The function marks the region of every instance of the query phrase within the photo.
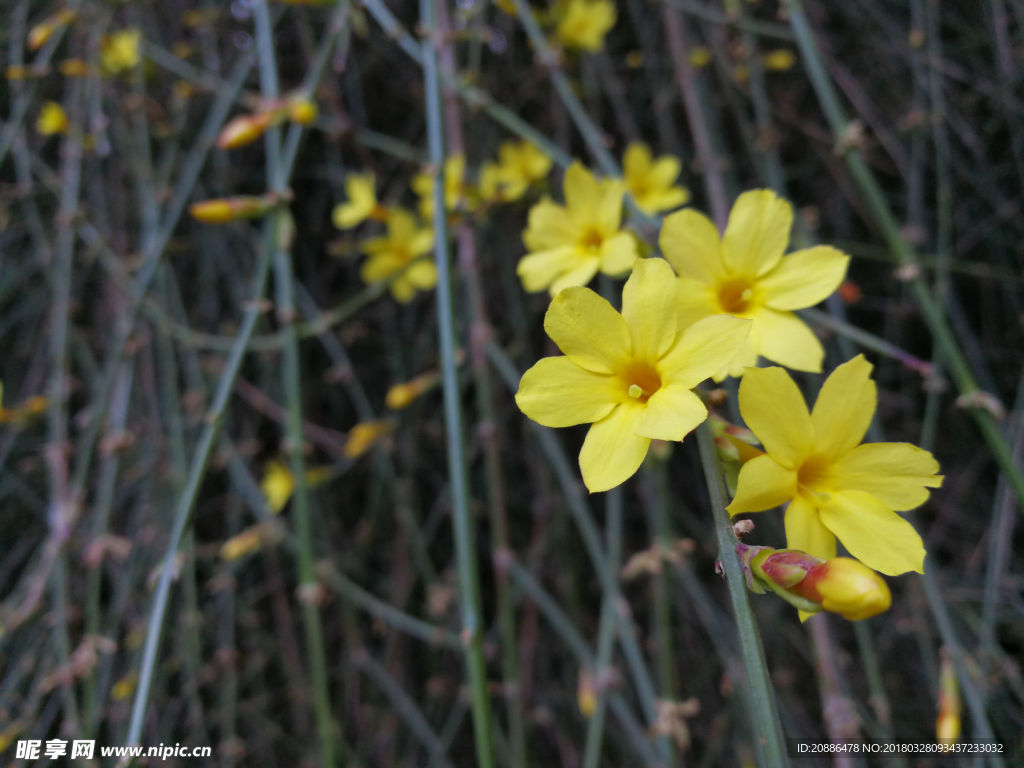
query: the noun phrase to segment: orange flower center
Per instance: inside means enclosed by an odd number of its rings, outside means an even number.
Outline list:
[[[830,488],[829,479],[831,462],[822,457],[812,456],[803,463],[798,470],[797,483],[799,489],[808,492],[811,496],[829,492]]]
[[[662,385],[661,379],[655,368],[647,362],[633,361],[619,375],[624,385],[628,396],[640,403],[646,403],[652,395],[660,389]]]
[[[587,250],[599,250],[604,240],[602,234],[595,228],[591,227],[584,231],[580,239],[580,245]]]
[[[730,280],[719,287],[718,299],[723,310],[731,314],[741,314],[750,310],[753,303],[754,293],[753,287],[750,281],[744,278]]]

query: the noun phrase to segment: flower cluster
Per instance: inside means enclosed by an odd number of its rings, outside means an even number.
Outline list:
[[[565,205],[544,198],[531,209],[524,239],[528,251],[517,270],[527,291],[549,290],[553,297],[545,318],[545,329],[564,355],[542,359],[523,375],[515,401],[525,414],[545,427],[591,424],[580,453],[581,476],[590,492],[605,491],[627,480],[641,465],[652,439],[677,442],[707,418],[708,410],[693,390],[705,378],[741,377],[738,405],[748,428],[745,440],[736,438],[740,428],[719,427],[719,435],[731,457],[735,495],[727,510],[733,515],[786,505],[785,526],[788,546],[814,561],[801,588],[816,606],[859,618],[888,608],[888,593],[875,570],[888,575],[923,570],[924,546],[914,529],[899,513],[920,506],[943,480],[931,453],[906,443],[861,443],[877,406],[871,366],[861,355],[838,367],[825,382],[811,412],[793,381],[781,367],[756,368],[761,357],[799,371],[821,373],[824,351],[820,341],[794,312],[821,302],[838,288],[845,276],[850,257],[830,246],[816,246],[787,254],[793,218],[792,206],[769,190],[752,190],[738,197],[722,235],[707,217],[689,208],[668,215],[663,222],[658,242],[665,259],[641,258],[637,237],[622,228],[622,203],[627,190],[638,208],[649,213],[684,204],[689,194],[672,186],[680,168],[670,157],[653,160],[647,148],[635,146],[626,151],[626,180],[598,178],[577,162],[564,176]],[[623,291],[621,313],[584,285],[598,272],[614,276],[632,269]],[[853,605],[850,591],[871,584],[877,587],[865,606]],[[836,557],[837,539],[856,560]]]
[[[433,229],[429,224],[433,216],[433,174],[425,168],[411,178],[410,187],[418,199],[416,214],[404,207],[384,205],[378,200],[374,175],[370,173],[352,173],[344,180],[347,199],[332,210],[332,221],[339,230],[350,230],[368,222],[383,222],[386,230],[383,235],[360,240],[359,248],[368,257],[362,268],[362,279],[369,284],[387,282],[394,298],[403,303],[412,299],[417,290],[428,290],[436,285],[436,269],[428,256],[433,246]],[[451,218],[481,215],[494,205],[519,201],[535,185],[544,180],[551,168],[551,159],[530,142],[504,142],[499,148],[497,160],[485,161],[480,168],[478,182],[474,184],[468,181],[466,157],[456,154],[448,157],[442,170],[445,212]]]

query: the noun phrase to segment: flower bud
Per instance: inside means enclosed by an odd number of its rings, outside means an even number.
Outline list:
[[[434,387],[440,381],[437,372],[429,372],[420,375],[406,382],[393,385],[387,392],[385,400],[388,407],[392,410],[402,410],[425,392]]]
[[[955,743],[959,738],[961,730],[961,703],[958,683],[952,661],[947,651],[943,647],[940,662],[940,678],[939,711],[936,723],[936,736],[938,741],[942,743]]]
[[[392,424],[388,421],[369,421],[356,424],[349,432],[348,439],[342,451],[347,458],[355,459],[363,455],[376,443],[391,432]]]
[[[316,104],[307,98],[297,98],[289,104],[289,117],[291,121],[301,125],[308,126],[316,119],[318,112]]]
[[[257,218],[266,214],[286,198],[274,193],[269,193],[261,196],[239,196],[228,198],[217,198],[194,203],[189,206],[189,212],[195,219],[207,223],[226,223],[242,219]]]
[[[246,145],[255,141],[263,135],[272,122],[270,113],[257,114],[245,115],[237,117],[228,122],[221,131],[217,139],[217,145],[223,149],[232,149]]]
[[[880,575],[853,558],[840,557],[824,560],[797,550],[777,550],[767,547],[750,546],[739,543],[737,549],[743,563],[748,585],[755,592],[773,591],[806,614],[812,614],[822,610],[838,613],[848,620],[866,619],[888,610],[891,603],[891,593]]]

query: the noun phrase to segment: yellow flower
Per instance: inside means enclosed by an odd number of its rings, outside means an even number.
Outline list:
[[[51,101],[47,101],[43,105],[36,123],[36,129],[42,135],[46,136],[58,134],[66,134],[69,128],[69,120],[64,110],[58,103]]]
[[[465,175],[465,155],[457,154],[448,157],[444,163],[443,180],[445,203],[446,211],[454,211],[465,197],[464,179]],[[427,171],[423,171],[412,178],[411,187],[420,198],[419,207],[420,214],[424,221],[432,221],[433,213],[433,174]]]
[[[762,57],[762,62],[765,69],[771,71],[785,71],[791,69],[794,65],[796,61],[795,53],[788,49],[776,49],[764,53]]]
[[[600,51],[604,44],[605,35],[616,23],[616,10],[614,2],[610,0],[568,0],[556,29],[557,37],[566,48],[595,52]]]
[[[761,511],[789,502],[785,515],[787,545],[823,559],[835,558],[837,537],[852,555],[869,567],[891,576],[910,571],[923,572],[924,548],[918,533],[897,512],[919,507],[929,496],[928,488],[940,487],[939,465],[929,452],[907,443],[861,443],[876,408],[876,386],[870,378],[872,366],[860,355],[840,366],[826,379],[810,414],[795,383],[782,368],[748,369],[739,387],[739,407],[744,419],[767,453],[744,463],[739,475],[736,495],[727,510],[732,514]]]
[[[706,46],[696,46],[690,49],[688,59],[691,66],[698,69],[705,67],[711,62],[711,52]]]
[[[505,202],[518,200],[526,191],[531,183],[542,180],[546,177],[552,167],[552,160],[534,145],[526,141],[519,142],[503,142],[499,148],[498,163],[486,163],[482,166],[480,184],[482,197],[487,201]]]
[[[710,315],[725,313],[755,321],[745,349],[730,366],[716,373],[715,380],[741,375],[745,367],[756,365],[758,355],[795,370],[820,372],[824,350],[810,329],[791,312],[817,304],[833,292],[843,280],[850,258],[833,247],[817,246],[783,256],[788,244],[793,215],[791,205],[768,190],[753,190],[740,195],[731,212],[725,233],[722,239],[709,219],[691,208],[671,214],[664,221],[659,241],[663,254],[675,268],[679,277],[679,309],[684,326]]]
[[[287,467],[280,461],[273,460],[267,462],[264,469],[264,475],[261,485],[261,490],[269,508],[275,513],[279,513],[284,507],[294,491],[295,484],[293,476]]]
[[[350,229],[379,213],[384,214],[383,209],[378,205],[374,185],[374,177],[373,173],[358,174],[354,173],[348,175],[345,180],[345,186],[349,201],[336,205],[332,212],[332,221],[337,229]]]
[[[432,260],[416,258],[430,252],[433,246],[433,230],[428,227],[419,227],[413,215],[405,210],[397,208],[388,211],[386,235],[362,241],[362,250],[370,257],[363,266],[361,273],[362,279],[370,285],[395,277],[389,288],[395,299],[402,303],[410,301],[417,289],[424,290],[432,288],[436,283],[436,269]]]
[[[569,287],[554,297],[545,317],[545,330],[565,355],[541,359],[523,375],[516,398],[517,405],[531,419],[550,428],[592,423],[578,459],[584,482],[591,492],[604,491],[619,485],[635,473],[647,453],[651,440],[680,441],[708,416],[705,405],[691,390],[734,356],[748,332],[750,323],[725,316],[710,317],[679,333],[673,312],[674,292],[671,268],[661,259],[638,260],[623,290],[621,314],[595,292],[583,287]]]
[[[680,173],[681,167],[680,161],[674,156],[666,155],[653,160],[649,147],[639,142],[633,142],[626,149],[623,161],[623,169],[627,190],[641,211],[650,215],[682,206],[689,200],[690,194],[687,188],[673,185]]]
[[[522,237],[529,253],[520,260],[517,271],[526,290],[532,292],[549,289],[552,295],[565,287],[585,285],[599,271],[610,276],[627,272],[637,257],[636,243],[630,232],[620,231],[622,208],[623,183],[619,180],[599,181],[577,161],[567,170],[564,181],[565,207],[545,198],[530,208],[527,229]]]
[[[141,60],[140,50],[141,34],[139,29],[129,28],[104,37],[101,43],[101,62],[104,69],[112,75],[132,68],[138,65]]]
[[[264,475],[261,485],[261,490],[269,508],[276,514],[280,512],[287,503],[295,489],[295,483],[293,475],[286,465],[277,460],[267,461],[264,467]],[[328,481],[332,476],[333,469],[328,466],[307,468],[304,475],[306,487],[314,487]]]

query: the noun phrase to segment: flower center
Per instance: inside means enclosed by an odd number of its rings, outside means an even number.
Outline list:
[[[822,457],[812,456],[803,463],[798,470],[797,483],[798,489],[814,497],[828,494],[832,489],[830,478],[831,462]]]
[[[633,361],[620,374],[620,378],[624,383],[627,395],[632,399],[640,403],[646,403],[652,395],[661,388],[662,383],[659,375],[653,366],[646,362]]]
[[[751,282],[744,278],[731,280],[722,284],[719,288],[719,302],[723,310],[731,314],[740,314],[749,311],[753,302],[754,292]]]
[[[601,233],[596,228],[590,227],[584,231],[580,239],[580,245],[587,250],[599,250],[602,244],[604,239]]]

